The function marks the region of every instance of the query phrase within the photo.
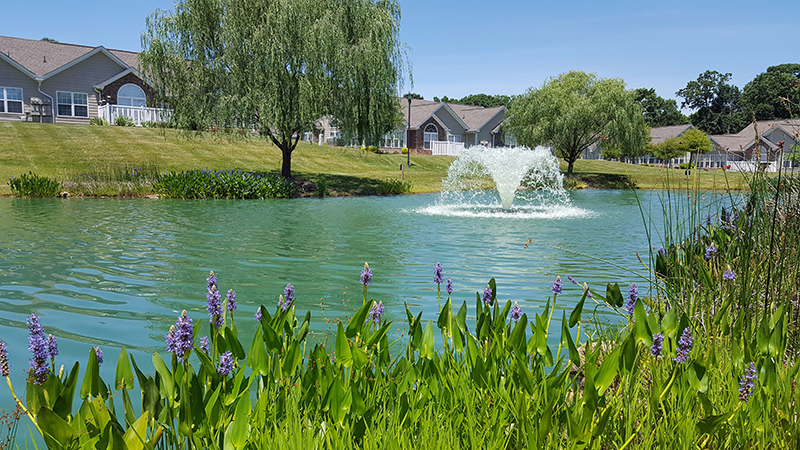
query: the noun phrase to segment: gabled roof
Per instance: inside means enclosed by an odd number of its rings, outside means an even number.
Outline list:
[[[485,108],[487,107],[447,103],[447,104],[461,119],[467,126],[468,130],[466,130],[472,132],[479,132],[483,126],[500,113],[507,110],[504,106],[493,107]]]
[[[651,143],[655,144],[663,142],[667,139],[678,136],[695,127],[691,124],[683,124],[681,125],[659,127],[654,127],[650,129]]]
[[[709,136],[712,140],[719,148],[730,151],[737,151],[751,147],[755,142],[756,132],[756,128],[763,144],[773,150],[777,150],[777,144],[764,137],[768,132],[776,128],[780,128],[790,136],[795,136],[795,134],[800,127],[800,119],[781,119],[779,120],[759,121],[750,124],[738,133],[722,135],[715,135]],[[784,146],[784,150],[788,150],[788,146]]]
[[[10,59],[18,66],[26,70],[22,71],[38,79],[43,79],[53,75],[98,53],[103,53],[118,64],[124,69],[137,66],[137,53],[119,50],[109,50],[101,46],[95,47],[25,39],[5,36],[0,36],[0,53],[4,54],[6,60]]]

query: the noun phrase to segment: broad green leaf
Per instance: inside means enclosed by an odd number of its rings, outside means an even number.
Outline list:
[[[435,351],[435,341],[433,329],[433,325],[432,321],[429,321],[425,328],[423,332],[421,345],[420,350],[420,357],[428,359],[433,359]]]
[[[123,439],[128,450],[144,450],[147,436],[148,413],[146,410],[134,423],[130,425],[124,434]]]
[[[527,342],[526,335],[526,330],[528,321],[527,319],[527,315],[523,314],[515,325],[510,335],[509,340],[509,344],[514,348],[524,351]]]
[[[573,327],[580,321],[584,304],[588,293],[588,289],[583,291],[581,298],[571,313],[569,321],[569,328]]]
[[[247,358],[241,343],[238,339],[238,331],[234,328],[225,327],[224,332],[225,339],[228,345],[229,350],[231,351],[234,357],[238,360]]]
[[[162,358],[158,353],[154,352],[152,358],[154,367],[157,373],[161,376],[162,382],[161,386],[164,390],[164,393],[170,402],[175,400],[174,384],[173,377]]]
[[[372,307],[372,302],[368,301],[356,312],[350,320],[347,326],[346,330],[346,334],[347,338],[352,338],[361,333],[365,324],[367,316],[371,307]]]
[[[279,353],[282,348],[281,342],[276,331],[272,328],[272,324],[262,320],[262,325],[263,337],[269,351],[273,353]]]
[[[661,324],[661,328],[664,335],[673,338],[675,337],[678,329],[678,317],[675,308],[671,308],[667,313],[662,320]]]
[[[704,434],[713,434],[717,432],[729,419],[733,415],[730,413],[723,413],[723,414],[712,416],[707,417],[701,420],[696,424],[699,431]]]
[[[440,313],[437,322],[437,326],[441,329],[449,326],[453,321],[453,317],[450,299],[448,299],[445,304]]]
[[[369,356],[360,348],[356,346],[351,348],[352,358],[355,369],[359,370],[366,366],[369,361]]]
[[[608,282],[606,293],[606,301],[612,306],[619,307],[623,307],[624,300],[619,287],[619,283],[612,284]]]
[[[61,392],[52,409],[58,415],[62,418],[67,419],[72,413],[72,409],[74,401],[74,393],[77,385],[77,381],[79,374],[79,362],[76,361],[65,381],[62,387]]]
[[[44,434],[43,437],[49,449],[72,448],[72,445],[78,438],[76,431],[66,421],[50,410],[46,408],[41,408],[36,417],[39,426]]]
[[[254,371],[262,375],[266,375],[269,369],[269,359],[264,346],[262,327],[257,327],[248,354],[247,365]]]
[[[496,304],[497,292],[496,281],[494,277],[493,276],[488,283],[488,285],[490,288],[492,292],[491,293],[491,299],[493,304]]]
[[[100,395],[100,390],[105,388],[101,386],[99,380],[99,364],[94,347],[89,352],[89,360],[81,387],[80,392],[81,398],[83,399]]]
[[[233,420],[227,428],[225,435],[225,448],[237,449],[244,448],[249,434],[249,423],[251,411],[251,406],[250,395],[243,395],[239,397],[236,407]]]
[[[466,333],[467,331],[466,319],[467,315],[467,308],[466,301],[464,301],[456,317],[456,320],[458,327],[462,333]]]
[[[392,324],[394,322],[387,322],[382,326],[374,333],[368,339],[366,344],[368,348],[370,348],[381,341]]]
[[[619,363],[622,347],[617,347],[604,359],[598,372],[593,381],[598,389],[598,395],[603,395],[608,387],[610,386],[617,374],[619,369]]]
[[[283,362],[281,367],[281,371],[284,378],[289,378],[294,374],[298,364],[302,361],[302,356],[301,351],[297,342],[293,342],[283,355]]]
[[[688,366],[687,373],[689,384],[693,390],[705,393],[708,389],[708,376],[706,376],[707,370],[703,365],[696,361],[694,361]]]
[[[122,347],[121,349],[119,358],[117,362],[115,377],[115,387],[118,388],[123,387],[126,389],[133,389],[134,385],[133,378],[133,374],[125,347]]]
[[[561,341],[563,346],[569,350],[569,359],[571,363],[578,367],[579,367],[581,363],[580,359],[580,355],[573,339],[567,323],[565,312],[562,312],[562,330]]]
[[[353,363],[352,355],[347,337],[345,331],[341,322],[339,321],[335,347],[336,357],[336,363],[342,366],[349,367]]]
[[[634,333],[637,342],[643,344],[648,347],[652,346],[652,334],[647,319],[647,314],[641,299],[637,299],[634,308]]]

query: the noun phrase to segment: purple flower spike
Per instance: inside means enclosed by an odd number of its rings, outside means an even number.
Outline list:
[[[254,315],[255,320],[259,321],[259,323],[262,319],[262,316],[261,307],[259,307]]]
[[[672,359],[676,362],[680,364],[685,363],[688,359],[692,349],[693,345],[693,339],[691,335],[691,331],[690,327],[686,327],[683,331],[679,339],[678,344],[677,355]]]
[[[27,322],[29,330],[29,351],[33,357],[30,359],[31,369],[34,379],[34,384],[39,385],[44,383],[50,373],[50,369],[47,365],[47,360],[49,356],[47,343],[43,329],[36,314],[32,313]]]
[[[202,336],[200,342],[200,348],[205,354],[209,354],[210,348],[209,338],[206,336]]]
[[[95,353],[96,354],[99,365],[102,365],[104,361],[103,354],[103,353],[100,347],[98,346],[99,347],[94,347]]]
[[[658,253],[662,255],[662,256],[666,256],[667,252],[666,251],[662,246],[658,251]]]
[[[217,289],[213,284],[207,293],[207,310],[210,317],[210,323],[214,324],[216,327],[220,327],[223,322],[223,312],[220,292]]]
[[[712,258],[717,251],[713,243],[706,249],[705,255],[706,259],[708,259]]]
[[[562,287],[563,285],[559,275],[553,283],[551,288],[555,296],[556,295],[560,295],[562,292]]]
[[[518,322],[522,315],[522,311],[517,302],[515,300],[514,306],[511,310],[510,313],[511,319],[516,323]]]
[[[629,295],[627,305],[626,305],[629,315],[633,315],[636,302],[638,298],[638,288],[636,284],[632,283],[629,287]]]
[[[284,311],[288,310],[292,303],[289,299],[285,299],[283,295],[280,295],[279,298],[278,305],[282,311]]]
[[[371,285],[372,278],[373,274],[367,263],[365,261],[364,269],[362,270],[360,279],[361,283],[365,286],[367,286]]]
[[[4,341],[0,340],[0,376],[6,377],[10,375],[10,364],[8,360],[7,346]]]
[[[443,281],[443,268],[440,262],[437,262],[435,266],[434,275],[434,283],[438,285],[442,283]]]
[[[483,297],[482,297],[485,304],[490,305],[491,305],[492,301],[492,290],[488,284],[487,285],[483,293]]]
[[[567,277],[573,284],[578,285],[578,283],[572,276],[568,274]]]
[[[59,354],[58,349],[58,347],[56,337],[51,334],[49,335],[48,336],[48,350],[50,358],[54,358]]]
[[[231,288],[227,293],[226,299],[227,301],[227,307],[228,311],[232,312],[236,310],[237,309],[236,294]]]
[[[294,286],[291,284],[287,284],[284,291],[284,296],[286,300],[286,302],[291,303],[295,298]]]
[[[726,281],[733,281],[736,279],[736,275],[731,269],[729,265],[728,264],[727,268],[723,274],[722,278]]]
[[[194,339],[194,328],[192,324],[192,319],[188,317],[187,312],[183,310],[175,325],[171,326],[170,331],[165,337],[165,342],[168,344],[166,350],[176,355],[179,361],[183,361],[193,347]]]
[[[706,217],[706,225],[711,225],[713,221],[713,217],[711,213],[709,213]]]
[[[452,294],[453,290],[452,281],[452,279],[448,277],[446,283],[446,292],[449,294],[447,295]]]
[[[744,401],[747,404],[755,386],[755,381],[757,378],[757,372],[754,363],[751,361],[749,366],[745,371],[740,381],[739,396],[740,401]]]
[[[664,337],[662,333],[657,333],[653,335],[653,343],[651,347],[651,355],[655,357],[660,357],[662,354],[663,345],[663,341]]]
[[[376,304],[373,301],[373,305],[369,311],[367,320],[365,324],[371,320],[375,325],[379,324],[381,318],[384,312],[385,308],[382,302]]]
[[[220,363],[217,372],[224,377],[229,376],[233,368],[233,359],[231,351],[227,351],[220,356]]]
[[[211,271],[209,276],[207,279],[207,288],[209,291],[213,288],[211,287],[216,287],[217,285],[218,280],[213,271]]]

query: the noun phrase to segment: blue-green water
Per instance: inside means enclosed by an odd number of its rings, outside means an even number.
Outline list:
[[[644,279],[585,254],[645,273],[634,252],[647,256],[648,245],[637,200],[630,191],[588,191],[570,193],[572,206],[504,213],[495,211],[454,210],[437,204],[437,195],[256,201],[195,201],[92,199],[0,199],[0,338],[8,343],[13,377],[20,391],[28,363],[26,317],[36,311],[47,332],[58,337],[61,351],[56,363],[70,367],[77,359],[83,366],[92,345],[100,345],[109,361],[101,370],[105,380],[113,379],[114,362],[123,345],[149,366],[147,353],[164,350],[164,336],[183,308],[206,328],[205,279],[211,269],[218,275],[220,290],[235,289],[239,306],[234,318],[246,347],[256,326],[252,315],[261,303],[272,309],[287,282],[295,286],[298,311],[311,310],[316,337],[328,328],[322,318],[342,317],[362,302],[359,274],[366,260],[375,273],[368,297],[386,304],[386,313],[403,331],[405,301],[413,312],[423,311],[425,320],[436,320],[437,303],[432,269],[438,260],[454,284],[453,302],[474,308],[476,291],[481,291],[492,276],[497,279],[498,299],[517,301],[530,316],[552,295],[550,287],[557,274],[564,280],[564,294],[558,299],[562,308],[569,308],[582,291],[566,279],[567,273],[603,292],[606,282],[646,284]],[[646,208],[658,209],[655,193],[641,193]],[[8,403],[8,389],[0,389],[0,406]],[[568,249],[576,253],[545,247],[540,244]]]

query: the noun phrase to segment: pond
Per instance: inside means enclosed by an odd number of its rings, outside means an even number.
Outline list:
[[[567,273],[604,293],[606,282],[647,284],[624,267],[645,274],[636,252],[647,258],[649,246],[636,196],[630,191],[583,191],[570,192],[571,207],[530,213],[452,213],[437,207],[437,194],[388,197],[335,198],[264,201],[199,201],[99,199],[0,199],[0,338],[8,342],[13,379],[22,387],[22,371],[28,367],[26,317],[36,311],[47,332],[58,336],[60,352],[56,362],[69,368],[77,359],[84,366],[91,346],[100,345],[109,361],[100,369],[105,380],[112,380],[119,348],[126,346],[151,373],[150,351],[165,353],[164,337],[182,309],[203,326],[200,335],[207,335],[205,277],[214,269],[222,292],[235,289],[239,306],[234,317],[246,348],[256,327],[252,316],[260,303],[273,310],[287,282],[295,285],[297,311],[311,310],[314,333],[319,340],[330,326],[323,319],[344,318],[361,304],[363,292],[358,279],[365,260],[375,273],[368,297],[384,303],[388,320],[395,320],[398,336],[405,325],[405,301],[413,313],[424,311],[423,320],[436,320],[437,302],[432,270],[438,260],[454,284],[453,302],[457,309],[466,300],[472,316],[476,291],[482,291],[490,277],[496,277],[500,301],[514,300],[532,317],[552,294],[550,286],[558,274],[564,279],[564,294],[559,299],[559,308],[570,309],[582,291],[567,280]],[[638,192],[644,208],[659,211],[659,192]],[[0,398],[7,405],[8,391],[3,388]]]

